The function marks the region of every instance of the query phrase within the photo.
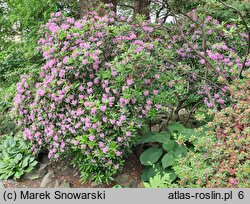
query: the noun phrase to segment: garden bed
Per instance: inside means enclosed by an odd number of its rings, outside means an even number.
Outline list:
[[[55,162],[47,163],[46,159],[39,164],[41,167],[41,164],[46,165],[46,172],[44,176],[40,178],[34,179],[34,170],[29,179],[22,178],[22,179],[16,181],[12,180],[7,180],[3,182],[5,188],[39,188],[44,179],[45,176],[48,175],[48,172],[53,172],[53,176],[50,176],[46,183],[47,183],[46,188],[63,188],[67,187],[74,188],[111,188],[116,185],[119,185],[123,187],[128,187],[132,188],[143,187],[140,176],[142,172],[143,168],[139,161],[138,157],[134,154],[131,154],[127,159],[123,170],[115,179],[115,181],[109,184],[84,183],[80,183],[80,172],[69,164],[69,160],[62,160]]]

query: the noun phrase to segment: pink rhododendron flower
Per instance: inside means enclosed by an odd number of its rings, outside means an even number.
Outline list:
[[[102,148],[102,152],[105,153],[107,153],[108,149],[109,148]]]
[[[104,105],[100,107],[101,111],[104,112],[106,111],[106,105],[105,107]]]
[[[89,138],[90,141],[94,141],[95,137],[96,136],[90,135]]]
[[[75,146],[79,144],[80,143],[76,140],[74,140],[73,143]]]

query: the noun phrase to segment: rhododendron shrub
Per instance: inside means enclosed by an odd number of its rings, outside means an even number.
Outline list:
[[[73,157],[72,163],[80,168],[82,180],[93,180],[97,182],[109,181],[123,166],[124,158],[137,136],[137,129],[143,125],[143,119],[153,113],[155,109],[160,108],[159,104],[164,76],[156,64],[158,63],[154,53],[154,45],[159,41],[149,42],[144,40],[146,35],[153,32],[153,28],[144,23],[143,30],[129,23],[131,19],[116,20],[113,12],[99,17],[95,11],[78,20],[66,17],[59,12],[53,15],[47,24],[41,27],[43,36],[39,41],[40,47],[46,63],[41,69],[39,76],[22,76],[21,82],[17,84],[17,93],[14,103],[19,116],[19,125],[24,128],[23,138],[32,142],[32,152],[37,153],[44,147],[49,150],[48,157],[55,160],[65,153]]]
[[[250,59],[247,55],[248,40],[249,36],[245,28],[236,20],[232,23],[219,22],[219,21],[203,13],[194,10],[186,15],[179,18],[174,25],[170,25],[171,29],[166,36],[166,45],[172,55],[171,61],[182,65],[183,66],[178,68],[180,73],[187,74],[190,87],[190,93],[194,93],[195,96],[200,96],[208,108],[216,108],[220,109],[230,104],[230,100],[228,97],[228,89],[230,84],[236,79],[243,76],[245,71],[250,67]]]

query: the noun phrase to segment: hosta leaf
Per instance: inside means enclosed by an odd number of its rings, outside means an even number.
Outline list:
[[[30,163],[34,161],[36,159],[34,157],[30,157],[29,162]]]
[[[160,163],[158,162],[152,166],[149,166],[145,167],[145,168],[141,177],[142,181],[149,181],[149,179],[155,176],[157,172],[162,172],[162,167]]]
[[[180,133],[184,135],[185,139],[187,139],[187,140],[195,133],[195,129],[192,129],[186,128],[182,125],[179,123],[171,123],[170,125],[169,123],[168,130],[172,133]]]
[[[30,172],[35,168],[32,166],[30,166],[26,169],[25,170],[26,172]]]
[[[0,180],[4,180],[7,179],[6,174],[1,174],[0,176]]]
[[[4,162],[0,162],[0,169],[3,169],[7,167],[8,165],[8,164]]]
[[[22,176],[22,173],[20,172],[16,172],[14,175],[15,178],[18,179]]]
[[[32,161],[34,162],[30,163],[30,166],[34,167],[34,165],[35,167],[38,162],[36,161]]]
[[[176,157],[181,156],[185,156],[187,152],[187,151],[186,147],[182,145],[183,146],[180,146],[177,148],[176,149],[174,153],[174,154]]]
[[[141,176],[141,180],[144,181],[148,181],[148,176],[149,168],[145,168],[142,173]]]
[[[138,141],[137,140],[137,144],[149,143],[150,142],[167,143],[169,141],[170,137],[170,136],[169,132],[163,132],[159,133],[153,132],[149,132],[144,135],[145,136],[140,137]]]
[[[18,153],[20,154],[17,154],[14,158],[14,162],[17,164],[22,158],[22,154]]]
[[[170,177],[170,181],[174,181],[177,177],[177,175],[176,175],[174,170],[167,169],[162,172],[164,173],[168,173]]]
[[[150,147],[150,148],[144,151],[140,157],[140,160],[141,164],[145,165],[149,165],[153,164],[157,162],[161,156],[163,152],[162,148],[154,147]]]
[[[27,156],[23,159],[22,164],[22,166],[23,168],[27,166],[28,164],[28,162],[30,158],[31,157]]]
[[[170,152],[170,153],[165,154],[162,159],[162,164],[163,168],[166,168],[173,165],[175,163],[175,159],[174,154]]]
[[[168,152],[174,151],[178,146],[178,145],[175,141],[171,140],[167,141],[169,142],[164,143],[162,147],[164,147],[162,148]]]
[[[175,123],[177,122],[173,123],[172,123],[168,125],[168,129],[171,133],[178,132],[183,132],[186,128],[184,126],[179,123]]]

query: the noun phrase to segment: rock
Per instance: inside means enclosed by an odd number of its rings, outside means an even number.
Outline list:
[[[64,181],[60,183],[59,181],[56,181],[55,186],[55,188],[70,188],[70,183],[64,180]]]
[[[184,115],[184,116],[188,115],[188,111],[184,108],[180,110],[179,111],[179,115]]]
[[[118,176],[117,175],[116,182],[116,183],[121,185],[125,183],[127,183],[127,182],[130,178],[131,177],[127,174],[122,174]]]
[[[91,188],[96,188],[100,187],[100,184],[93,182],[90,183]]]
[[[40,185],[41,188],[44,188],[48,186],[48,184],[50,184],[51,183],[53,178],[54,178],[54,174],[53,171],[49,171],[44,177]]]
[[[39,168],[39,172],[44,171],[42,170],[46,170],[45,169],[48,165],[49,164],[44,164],[42,163]],[[47,172],[46,171],[46,173],[47,173]]]
[[[163,119],[167,117],[167,114],[159,114],[154,118],[153,118],[152,122],[154,123],[152,124],[157,124],[161,123]]]
[[[160,125],[160,131],[167,131],[168,129],[168,125],[169,121],[167,120],[163,120],[161,124]]]
[[[60,183],[57,179],[55,182],[55,184],[54,188],[59,188]]]
[[[159,132],[160,130],[160,125],[156,125],[152,127],[151,128],[151,132]]]
[[[76,176],[80,176],[80,173],[78,171],[74,171],[73,175]]]
[[[129,188],[136,188],[137,187],[137,183],[136,180],[133,179],[129,181]]]
[[[137,186],[137,188],[145,188],[144,184],[142,183],[144,182],[140,182]]]
[[[67,165],[66,167],[65,165],[63,168],[62,166],[62,171],[67,171],[68,169]]]
[[[2,180],[0,180],[0,189],[5,188],[4,184]]]
[[[25,174],[23,178],[24,179],[29,180],[33,180],[37,179],[42,178],[46,175],[47,172],[46,168],[48,164],[41,164],[31,172]]]
[[[50,161],[47,155],[43,155],[42,160],[42,164],[44,164],[48,165],[50,162]]]

